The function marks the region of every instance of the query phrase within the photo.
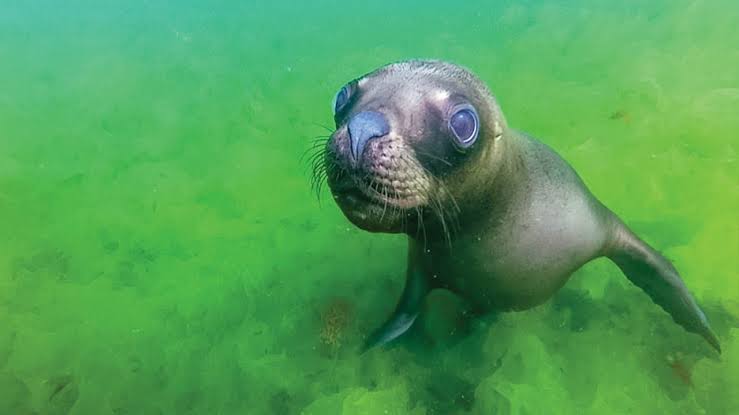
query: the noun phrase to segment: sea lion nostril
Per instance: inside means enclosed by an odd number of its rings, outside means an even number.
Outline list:
[[[365,147],[369,140],[387,135],[390,129],[389,124],[385,116],[379,112],[369,111],[365,111],[354,115],[349,122],[348,126],[348,130],[351,143],[351,156],[355,162],[359,160]]]

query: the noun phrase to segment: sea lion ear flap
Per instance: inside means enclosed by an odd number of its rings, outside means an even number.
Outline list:
[[[493,136],[495,141],[497,141],[501,139],[503,135],[503,128],[500,122],[496,119],[493,124]]]
[[[495,97],[491,94],[489,97],[487,102],[490,113],[490,117],[493,121],[492,126],[493,129],[492,136],[495,141],[499,141],[503,137],[504,133],[507,128],[507,123],[505,119],[504,115]]]

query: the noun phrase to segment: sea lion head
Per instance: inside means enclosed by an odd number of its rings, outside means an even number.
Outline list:
[[[494,178],[501,138],[506,128],[503,116],[495,100],[485,85],[468,70],[448,62],[414,60],[390,64],[349,82],[337,92],[333,106],[336,129],[328,139],[322,162],[330,189],[340,209],[353,224],[367,231],[395,233],[416,233],[424,217],[437,219],[443,224],[464,209],[465,202]]]

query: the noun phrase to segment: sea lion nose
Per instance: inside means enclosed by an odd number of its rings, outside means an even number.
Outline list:
[[[371,139],[384,136],[388,134],[390,129],[386,118],[382,113],[371,111],[365,111],[357,114],[352,117],[348,124],[348,128],[351,144],[351,155],[355,163],[360,159],[366,145]]]

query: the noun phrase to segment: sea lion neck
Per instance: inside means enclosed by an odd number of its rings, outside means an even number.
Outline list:
[[[486,146],[477,159],[471,161],[467,169],[461,172],[467,179],[462,182],[452,179],[442,183],[441,189],[450,190],[447,196],[437,203],[424,209],[422,222],[415,226],[409,222],[405,234],[419,242],[442,241],[447,245],[452,245],[456,237],[469,233],[480,227],[488,227],[503,219],[524,194],[525,190],[519,184],[527,174],[523,160],[523,139],[516,131],[506,129],[505,133],[498,139]]]

